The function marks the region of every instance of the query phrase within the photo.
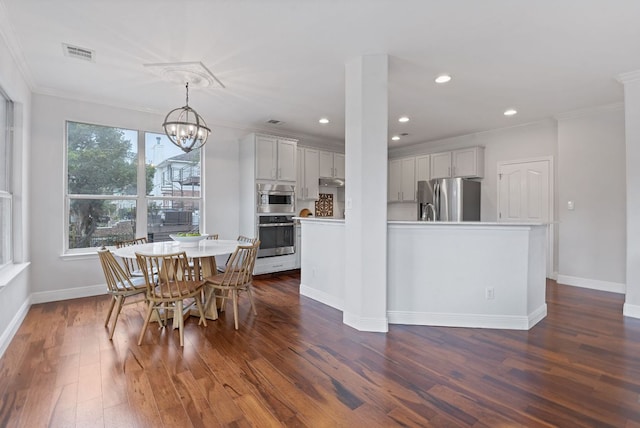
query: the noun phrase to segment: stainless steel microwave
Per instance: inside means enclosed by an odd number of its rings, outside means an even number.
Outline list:
[[[271,184],[267,184],[261,183],[257,185],[257,213],[295,213],[295,185]]]

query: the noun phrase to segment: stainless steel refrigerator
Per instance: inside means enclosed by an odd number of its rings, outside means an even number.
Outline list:
[[[480,182],[470,180],[462,178],[442,178],[425,181],[418,181],[418,220],[427,221],[449,221],[453,222],[464,221],[480,221]]]

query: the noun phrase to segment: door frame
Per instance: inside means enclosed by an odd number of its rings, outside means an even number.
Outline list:
[[[548,202],[549,210],[548,215],[549,221],[547,231],[547,261],[546,274],[548,278],[557,279],[557,275],[555,261],[555,256],[557,243],[555,237],[555,183],[555,173],[553,156],[542,156],[535,157],[502,161],[497,161],[496,178],[496,191],[497,195],[496,216],[497,221],[500,222],[501,220],[499,216],[501,204],[500,197],[500,171],[503,166],[547,161],[549,164],[549,174],[548,178],[549,188]]]

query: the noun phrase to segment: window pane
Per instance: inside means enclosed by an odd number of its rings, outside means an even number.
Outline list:
[[[147,195],[156,196],[183,197],[200,197],[200,149],[186,153],[171,143],[164,134],[145,133],[145,163],[147,167]],[[149,168],[153,169],[152,179],[149,178]]]
[[[0,241],[0,267],[11,262],[12,258],[11,251],[11,233],[12,235],[11,226],[11,198],[7,195],[0,195],[0,231],[2,235],[2,239]]]
[[[135,195],[137,191],[137,131],[72,122],[67,122],[67,155],[68,195],[75,195],[82,194],[89,195]]]
[[[145,161],[147,172],[147,194],[150,198],[148,202],[147,232],[149,240],[156,242],[170,240],[169,234],[181,232],[199,231],[200,201],[201,193],[201,150],[196,150],[186,153],[171,143],[165,134],[145,133]],[[168,199],[152,199],[152,197],[159,197]]]
[[[148,202],[148,218],[147,222],[148,228],[147,234],[150,242],[157,242],[170,240],[169,234],[181,232],[199,231],[199,226],[200,212],[199,208],[200,204],[199,200],[187,199],[174,199],[172,200],[152,200]]]
[[[71,198],[69,209],[69,249],[99,247],[105,245],[114,245],[118,241],[136,238],[136,202],[132,200],[123,200],[77,199]]]

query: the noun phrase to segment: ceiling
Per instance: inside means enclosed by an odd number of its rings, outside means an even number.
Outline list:
[[[636,0],[449,0],[121,0],[0,0],[0,34],[5,36],[34,92],[165,114],[185,101],[184,84],[166,81],[143,65],[153,63],[202,62],[225,87],[192,88],[189,102],[214,129],[216,125],[251,127],[286,134],[303,134],[335,141],[344,140],[344,63],[361,55],[389,54],[389,135],[409,133],[393,146],[423,142],[537,121],[570,111],[623,102],[622,85],[615,80],[619,74],[640,69],[640,2]],[[63,55],[63,43],[95,51],[95,61],[85,61]],[[433,79],[443,72],[454,77],[450,83],[438,85]],[[515,108],[519,114],[508,118],[502,114],[508,108]],[[403,125],[396,120],[403,114],[411,118]],[[272,118],[283,122],[277,126],[265,123]],[[330,124],[318,124],[319,117],[328,117]]]

